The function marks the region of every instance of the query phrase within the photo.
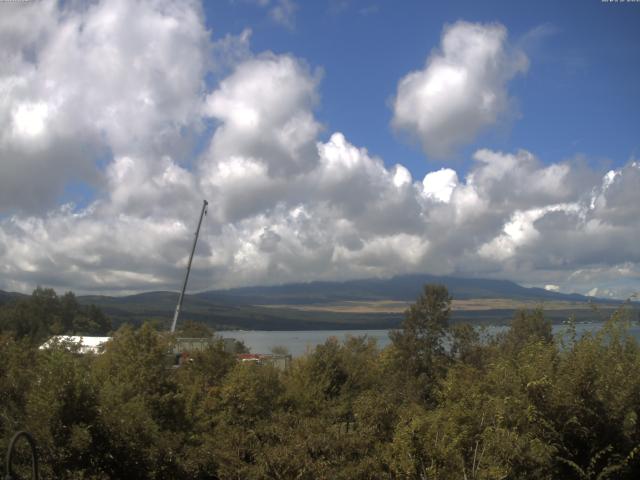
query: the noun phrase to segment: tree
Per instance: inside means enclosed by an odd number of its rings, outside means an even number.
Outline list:
[[[484,350],[478,331],[470,324],[467,323],[455,324],[451,329],[451,349],[450,353],[451,357],[464,363],[478,367],[482,366],[484,360],[483,356]]]
[[[423,292],[414,304],[410,306],[405,313],[405,318],[401,325],[401,329],[390,332],[396,365],[404,380],[415,379],[414,385],[417,389],[417,394],[423,400],[428,402],[432,400],[435,382],[444,375],[446,364],[446,354],[443,341],[447,332],[451,306],[451,298],[446,287],[442,285],[425,285]]]
[[[209,338],[213,336],[213,332],[207,325],[203,323],[190,320],[185,320],[180,327],[177,332],[177,337],[190,338]]]
[[[34,385],[27,391],[25,405],[25,427],[37,438],[42,472],[48,478],[69,478],[74,471],[78,478],[100,478],[100,463],[95,452],[103,451],[100,430],[97,426],[98,410],[96,400],[96,386],[91,380],[90,372],[91,364],[88,358],[78,354],[77,345],[61,342],[44,351],[38,351],[31,373]]]
[[[69,291],[64,294],[60,299],[61,308],[60,323],[56,325],[53,331],[59,334],[68,333],[75,334],[77,320],[76,318],[78,314],[79,306],[75,294]]]
[[[550,321],[544,318],[544,312],[539,308],[530,312],[525,310],[521,310],[517,311],[512,322],[509,330],[504,337],[503,342],[504,347],[511,350],[518,350],[530,343],[541,342],[549,344],[553,341],[552,325]]]
[[[59,335],[104,335],[111,330],[111,320],[97,307],[93,305],[84,306],[79,304],[76,297],[71,291],[59,297],[53,289],[37,287],[30,297],[21,298],[16,301],[0,306],[0,331],[8,332],[16,339],[28,338],[33,344],[39,344],[52,334]]]
[[[97,394],[100,410],[96,429],[101,432],[105,443],[104,451],[109,453],[101,456],[103,471],[108,472],[110,478],[185,478],[178,461],[185,444],[185,438],[194,427],[186,414],[185,402],[173,377],[170,351],[171,337],[155,332],[150,325],[146,324],[135,330],[127,326],[121,327],[106,345],[104,353],[95,358],[93,372],[95,384],[99,386]]]
[[[54,290],[37,287],[30,297],[19,299],[15,302],[5,305],[0,310],[0,322],[4,325],[3,330],[11,332],[15,339],[27,338],[34,344],[42,341],[50,335],[52,326],[60,324],[60,302]]]
[[[276,345],[271,348],[271,353],[275,355],[288,355],[290,354],[289,349],[285,346],[280,345]]]

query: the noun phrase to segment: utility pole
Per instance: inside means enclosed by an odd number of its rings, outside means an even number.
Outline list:
[[[195,250],[203,218],[206,213],[206,209],[208,204],[207,200],[203,200],[203,204],[195,234],[194,240],[188,263],[185,277],[183,285],[176,308],[171,328],[171,333],[175,332],[177,322],[180,312],[187,284],[190,271]]]

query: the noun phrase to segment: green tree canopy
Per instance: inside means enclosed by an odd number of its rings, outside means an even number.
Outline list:
[[[393,346],[398,371],[402,373],[403,382],[410,382],[410,378],[416,380],[417,393],[424,401],[432,401],[436,382],[443,376],[446,360],[445,346],[443,341],[448,331],[451,302],[451,298],[446,287],[442,285],[425,285],[423,292],[414,303],[407,310],[400,329],[390,332],[390,336]]]

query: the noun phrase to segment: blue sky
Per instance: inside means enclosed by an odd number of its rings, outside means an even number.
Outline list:
[[[39,284],[74,291],[117,294],[176,288],[182,277],[196,219],[203,197],[211,204],[194,262],[192,290],[305,281],[376,277],[418,272],[481,278],[502,278],[559,291],[625,298],[640,291],[640,82],[640,2],[436,2],[256,0],[97,0],[89,2],[44,1],[0,3],[0,289],[27,292]]]
[[[429,53],[438,46],[444,25],[461,20],[486,23],[499,22],[506,26],[511,41],[527,51],[531,64],[528,73],[513,80],[509,89],[517,101],[519,117],[498,131],[487,132],[454,156],[462,166],[477,146],[509,151],[520,148],[530,149],[544,161],[558,161],[581,154],[596,164],[621,165],[632,156],[638,156],[640,147],[640,89],[637,82],[640,77],[640,8],[634,3],[612,4],[591,0],[559,2],[553,1],[531,2],[491,1],[432,2],[356,1],[300,2],[295,12],[294,26],[287,28],[264,15],[264,11],[251,2],[210,2],[205,5],[207,24],[215,36],[238,33],[248,27],[252,29],[251,43],[255,51],[270,50],[277,53],[291,53],[324,70],[320,91],[323,103],[317,115],[327,127],[327,134],[336,130],[346,133],[355,144],[367,146],[372,154],[379,155],[389,163],[404,162],[416,176],[450,162],[425,157],[418,146],[395,134],[389,127],[392,113],[388,103],[395,93],[399,78],[407,72],[422,68]]]

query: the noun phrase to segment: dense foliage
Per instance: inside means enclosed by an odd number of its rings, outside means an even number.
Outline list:
[[[80,305],[72,292],[68,292],[59,297],[53,289],[42,288],[38,287],[30,297],[24,297],[0,305],[0,333],[18,339],[26,338],[33,343],[40,342],[46,339],[51,335],[106,335],[111,329],[111,321],[100,309],[93,305]]]
[[[640,346],[627,332],[623,310],[611,318],[598,333],[577,337],[570,325],[565,335],[554,339],[542,311],[519,312],[507,332],[489,340],[467,325],[449,326],[450,297],[444,287],[429,286],[408,311],[402,328],[392,334],[392,344],[381,351],[370,338],[351,338],[342,344],[333,338],[302,358],[295,359],[290,370],[282,373],[270,367],[238,363],[218,342],[179,368],[171,368],[166,358],[172,339],[149,326],[119,328],[101,356],[77,355],[63,344],[42,352],[33,347],[27,335],[22,339],[8,333],[0,338],[0,447],[5,447],[12,433],[22,427],[32,432],[39,443],[44,478],[335,479],[640,479],[640,375]]]

